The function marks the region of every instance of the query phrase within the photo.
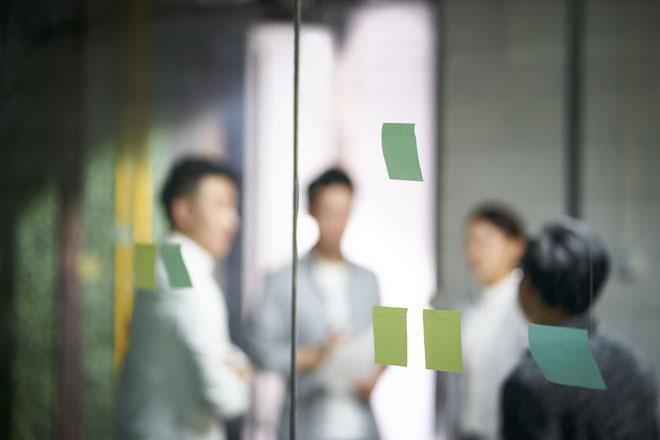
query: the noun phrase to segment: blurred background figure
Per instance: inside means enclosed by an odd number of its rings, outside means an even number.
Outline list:
[[[127,356],[122,369],[117,408],[120,439],[194,439],[221,440],[226,438],[224,421],[245,414],[248,408],[251,368],[244,354],[230,342],[225,297],[215,278],[216,259],[227,257],[239,224],[238,207],[239,195],[235,175],[225,165],[194,158],[187,158],[175,164],[166,180],[161,197],[163,208],[170,223],[171,233],[161,242],[178,245],[192,284],[190,288],[171,289],[162,260],[158,258],[156,292],[138,291],[136,295]]]
[[[596,390],[555,384],[546,380],[529,353],[518,365],[506,381],[502,393],[502,435],[505,440],[549,439],[575,440],[579,439],[610,440],[645,439],[654,440],[659,438],[657,385],[653,370],[646,358],[635,346],[601,324],[589,313],[599,296],[610,272],[610,257],[604,241],[584,222],[567,218],[546,224],[530,241],[522,262],[524,275],[520,288],[520,302],[525,315],[531,323],[588,329],[590,348],[599,367],[607,390]]]
[[[475,283],[475,288],[463,316],[462,329],[462,341],[464,374],[451,380],[456,386],[447,405],[454,411],[461,411],[448,421],[449,434],[452,438],[469,439],[496,439],[498,432],[498,419],[499,387],[526,348],[526,322],[517,302],[517,295],[520,273],[517,267],[525,247],[525,226],[518,214],[505,204],[490,203],[477,206],[468,217],[466,224],[466,261]]]
[[[351,213],[354,188],[350,177],[340,169],[332,168],[319,175],[309,186],[307,191],[309,211],[318,224],[319,234],[317,244],[301,259],[298,288],[299,345],[297,369],[300,373],[299,404],[299,438],[309,440],[367,440],[380,438],[370,406],[370,397],[384,368],[373,364],[371,321],[372,306],[379,304],[379,289],[375,275],[370,271],[347,260],[341,249],[342,238]],[[260,368],[278,372],[287,378],[290,372],[290,334],[291,268],[287,267],[268,276],[262,302],[256,308],[248,334],[249,351]],[[280,422],[280,438],[288,439],[288,401]]]

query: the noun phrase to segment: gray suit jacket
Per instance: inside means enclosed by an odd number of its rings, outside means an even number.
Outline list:
[[[535,362],[529,355],[525,357],[505,382],[502,394],[502,435],[505,440],[600,440],[604,439],[619,440],[655,440],[659,438],[658,429],[656,384],[650,367],[638,351],[628,342],[610,332],[605,331],[584,317],[576,317],[564,324],[573,327],[590,328],[589,343],[608,390],[602,391],[559,385],[546,381]]]
[[[248,327],[244,333],[246,337],[246,352],[261,369],[278,372],[288,379],[290,373],[291,267],[289,266],[268,276],[265,285],[265,291],[260,303],[248,321]],[[300,260],[298,286],[298,334],[300,346],[320,346],[326,341],[330,330],[326,320],[322,296],[311,274],[314,255],[308,254]],[[350,264],[349,299],[351,324],[356,333],[371,326],[372,307],[379,303],[379,291],[376,277],[371,271],[354,264]],[[318,408],[323,400],[324,390],[312,374],[302,374],[298,376],[299,426],[300,438],[314,439],[314,407]],[[374,434],[372,438],[377,438],[375,426],[369,405],[365,404],[363,409],[366,416],[372,419]],[[286,407],[282,419],[282,428],[286,428],[287,420]]]

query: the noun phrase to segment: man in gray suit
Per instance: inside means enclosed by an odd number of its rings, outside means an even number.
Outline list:
[[[319,237],[315,246],[300,262],[298,285],[298,323],[299,347],[296,367],[299,373],[298,426],[299,438],[307,440],[366,440],[379,438],[369,402],[371,394],[383,370],[381,366],[376,366],[369,351],[372,307],[379,303],[379,291],[376,278],[372,272],[346,260],[341,251],[341,242],[351,211],[354,189],[350,179],[342,170],[334,168],[327,171],[312,182],[308,189],[309,211],[319,225]],[[247,350],[256,364],[264,370],[275,371],[288,378],[290,370],[290,337],[291,267],[289,266],[268,276],[263,297],[252,317],[250,327],[247,332]],[[288,402],[283,411],[280,426],[280,438],[288,438]]]
[[[589,311],[604,285],[610,266],[607,250],[602,240],[581,221],[567,219],[547,224],[537,236],[531,239],[522,262],[524,274],[519,293],[519,301],[529,321],[535,323],[588,329],[590,347],[607,387],[604,391],[558,385],[547,381],[529,354],[522,360],[505,382],[502,393],[502,435],[507,440],[576,440],[625,439],[648,440],[658,439],[657,399],[656,384],[650,367],[639,351],[630,343],[603,328],[590,316]]]

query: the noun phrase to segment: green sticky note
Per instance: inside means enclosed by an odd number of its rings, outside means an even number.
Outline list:
[[[546,379],[550,382],[560,384],[601,390],[605,390],[606,386],[588,344],[588,330],[563,327],[530,324],[528,330],[528,336],[531,354]]]
[[[410,123],[384,123],[382,127],[382,147],[385,160],[390,179],[414,181],[423,181],[418,156],[417,145],[414,130],[414,124]]]
[[[426,368],[446,372],[459,373],[463,371],[462,360],[461,337],[461,314],[457,311],[433,310],[423,310],[423,317]]]
[[[165,266],[171,288],[187,288],[192,287],[190,277],[180,252],[180,245],[176,244],[162,244],[159,249],[161,257]]]
[[[403,308],[399,308],[375,306],[372,312],[373,319],[375,362],[379,364],[384,364],[402,366],[407,366],[407,309]]]
[[[154,245],[140,244],[136,244],[135,247],[134,257],[135,263],[135,285],[137,289],[150,291],[154,291],[156,288],[155,262],[156,251]]]

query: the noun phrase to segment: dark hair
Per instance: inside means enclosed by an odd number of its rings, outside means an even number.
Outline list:
[[[197,157],[185,157],[174,164],[171,169],[162,189],[160,200],[164,211],[171,225],[173,225],[173,221],[170,210],[172,201],[176,198],[183,196],[192,195],[197,190],[199,183],[203,178],[211,175],[214,176],[226,177],[238,187],[238,179],[236,173],[227,165],[221,162],[215,162],[210,160]]]
[[[468,217],[469,221],[482,220],[486,221],[494,225],[504,233],[511,238],[524,239],[526,234],[524,223],[519,215],[511,208],[505,204],[492,202],[479,205],[473,210]]]
[[[587,310],[597,298],[609,274],[610,264],[609,253],[603,240],[583,222],[567,218],[545,225],[537,235],[530,239],[522,263],[523,270],[534,288],[538,291],[545,303],[551,306],[581,313]]]
[[[339,168],[334,167],[325,171],[310,183],[307,189],[308,205],[308,209],[311,209],[321,189],[322,189],[331,185],[343,185],[347,187],[352,191],[354,189],[353,182],[346,172]]]

